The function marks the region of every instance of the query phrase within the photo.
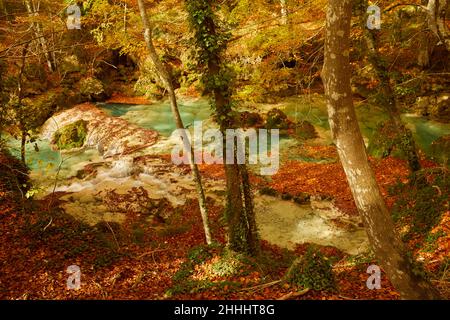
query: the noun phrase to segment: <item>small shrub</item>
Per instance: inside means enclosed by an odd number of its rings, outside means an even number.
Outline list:
[[[290,284],[307,288],[313,289],[318,291],[323,290],[334,290],[336,286],[330,261],[317,250],[310,247],[304,256],[294,261],[286,274],[285,280]]]
[[[275,108],[274,108],[267,113],[266,124],[266,128],[269,129],[289,129],[291,125],[291,123],[285,113],[279,109]]]
[[[261,188],[259,192],[260,192],[261,195],[266,195],[276,197],[278,194],[278,192],[274,189],[270,187],[266,186],[266,187]]]
[[[93,77],[89,77],[81,80],[79,86],[80,93],[90,101],[101,101],[105,99],[107,95],[106,94],[105,88],[102,82],[99,80]]]

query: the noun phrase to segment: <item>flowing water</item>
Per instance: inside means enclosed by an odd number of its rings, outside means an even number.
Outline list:
[[[175,205],[181,205],[188,197],[195,198],[195,187],[189,174],[184,176],[176,172],[158,172],[158,162],[153,164],[155,169],[149,168],[137,175],[133,175],[132,158],[128,157],[105,161],[96,150],[82,150],[75,152],[62,154],[52,149],[48,141],[38,140],[38,153],[32,144],[27,144],[27,163],[32,170],[32,178],[43,186],[50,188],[58,171],[59,182],[56,190],[72,192],[67,198],[66,212],[93,225],[101,220],[124,221],[123,215],[115,214],[108,211],[95,194],[102,190],[114,188],[124,193],[133,187],[145,187],[152,197],[160,198],[166,197]],[[347,221],[348,229],[333,223],[334,219],[343,220],[348,219],[330,203],[325,201],[312,201],[311,205],[300,206],[291,202],[264,196],[257,196],[255,201],[257,212],[257,220],[262,238],[284,247],[291,248],[297,243],[312,242],[324,245],[331,245],[351,254],[359,253],[367,248],[367,236],[357,220]],[[135,154],[162,154],[170,152],[170,136],[175,129],[169,102],[158,102],[150,105],[101,104],[97,105],[110,116],[119,117],[141,127],[158,131],[162,137],[157,144]],[[321,95],[289,99],[277,105],[259,105],[249,110],[265,112],[275,107],[282,109],[292,121],[308,120],[317,128],[320,137],[314,144],[328,144],[332,142],[329,130],[325,100]],[[418,144],[425,152],[429,152],[431,143],[440,136],[450,134],[450,125],[439,123],[411,115],[404,115],[403,119],[413,131]],[[181,100],[180,105],[180,112],[185,125],[191,127],[194,121],[205,121],[204,129],[214,126],[211,117],[211,109],[206,99],[198,100]],[[386,120],[386,115],[380,108],[360,104],[357,108],[357,114],[366,142],[380,121]],[[89,163],[94,164],[101,163],[97,177],[83,180],[72,178]],[[298,143],[295,139],[283,138],[280,142],[281,159],[297,157],[291,155]],[[205,182],[210,195],[221,201],[215,192],[223,189],[223,183],[219,182]],[[16,155],[20,156],[20,144],[10,137],[9,143]]]

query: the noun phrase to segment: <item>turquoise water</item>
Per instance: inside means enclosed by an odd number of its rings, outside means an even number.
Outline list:
[[[122,118],[141,127],[158,131],[163,136],[169,137],[176,128],[170,106],[170,102],[166,101],[164,102],[158,102],[151,105],[136,105],[114,104],[99,104],[99,107],[103,109],[109,115]],[[204,99],[200,99],[198,100],[189,100],[179,102],[179,108],[182,119],[186,127],[192,126],[194,121],[203,121],[211,118],[211,109],[208,101]]]
[[[161,135],[169,137],[176,128],[173,119],[169,103],[165,101],[147,105],[99,104],[101,108],[111,116],[120,117],[141,127],[158,131]],[[282,108],[291,120],[307,120],[314,124],[317,128],[329,135],[329,127],[326,106],[323,97],[319,96],[314,98],[295,98],[289,99],[276,107]],[[35,151],[34,144],[27,144],[27,163],[35,175],[44,177],[55,174],[61,161],[61,156],[59,152],[52,149],[48,141],[36,140],[39,150]],[[445,124],[414,116],[404,115],[403,119],[412,130],[419,146],[424,152],[429,153],[432,142],[441,136],[450,134],[450,124]],[[185,100],[180,102],[180,113],[186,126],[192,126],[194,121],[210,120],[212,111],[206,98],[198,100]],[[96,150],[87,150],[63,155],[63,161],[61,167],[61,177],[69,176],[88,162],[101,160],[100,156]],[[380,108],[366,105],[361,105],[356,108],[361,128],[365,137],[370,137],[379,122],[387,119],[386,115]],[[301,160],[296,158],[294,148],[299,145],[288,139],[282,137],[280,141],[281,150],[288,150],[294,159]],[[8,143],[15,155],[20,158],[20,142],[9,136]],[[267,110],[273,107],[265,105],[262,109]],[[258,108],[263,106],[254,106]]]
[[[305,97],[288,99],[284,109],[286,114],[292,119],[304,119],[310,122],[316,126],[324,129],[329,130],[326,102],[322,96],[316,97]],[[426,154],[430,154],[430,147],[433,141],[444,135],[450,135],[450,124],[441,123],[421,117],[408,115],[403,115],[402,119],[412,131],[418,145]],[[356,104],[356,112],[360,127],[363,134],[366,138],[370,138],[379,123],[388,120],[386,112],[381,108],[376,106],[365,104]]]
[[[59,177],[64,178],[72,176],[76,174],[77,170],[82,169],[86,163],[100,160],[100,154],[95,150],[88,150],[61,154],[57,151],[52,149],[49,142],[45,140],[36,140],[38,151],[35,148],[35,144],[26,144],[26,162],[29,168],[31,169],[33,178],[42,182],[53,179],[59,168]],[[7,140],[7,144],[12,154],[19,158],[20,158],[20,141],[8,136]]]
[[[414,136],[417,143],[422,149],[425,153],[429,154],[432,142],[444,135],[450,135],[450,124],[446,124],[434,121],[428,120],[422,117],[404,115],[402,118],[407,124],[409,128],[413,131]]]

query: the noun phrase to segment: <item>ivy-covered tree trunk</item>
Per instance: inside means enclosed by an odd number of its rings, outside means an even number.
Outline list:
[[[325,50],[325,58],[322,75],[328,104],[329,121],[340,159],[360,215],[364,222],[370,243],[381,265],[387,274],[391,282],[398,291],[403,299],[434,299],[439,298],[438,293],[422,275],[414,271],[413,262],[405,253],[403,244],[395,233],[393,222],[380,191],[373,172],[368,161],[364,141],[357,120],[353,103],[351,87],[350,48],[350,26],[352,14],[352,0],[329,0],[327,15]]]
[[[177,128],[182,130],[183,135],[182,138],[185,150],[191,155],[190,164],[196,186],[198,196],[198,200],[207,244],[211,244],[212,240],[206,203],[206,199],[199,170],[197,165],[194,160],[194,153],[189,139],[184,130],[185,129],[179,110],[171,75],[160,59],[153,44],[152,35],[153,27],[147,15],[143,0],[138,0],[138,3],[142,21],[144,26],[144,36],[148,51],[151,59],[169,94],[169,98],[171,103],[171,109]]]
[[[386,62],[382,58],[378,50],[379,45],[378,42],[379,30],[369,30],[366,26],[367,17],[364,13],[368,5],[368,1],[364,0],[362,8],[363,8],[364,12],[357,12],[362,18],[363,35],[366,46],[366,52],[368,60],[375,72],[375,75],[379,82],[379,91],[381,98],[381,106],[389,116],[390,121],[393,123],[398,138],[401,143],[398,147],[402,150],[406,157],[411,171],[414,172],[421,169],[415,141],[411,132],[404,124],[401,119],[400,112],[398,107],[395,93],[392,87],[391,80]]]
[[[207,91],[212,93],[216,120],[224,137],[224,156],[226,152],[225,148],[226,144],[225,137],[226,129],[233,129],[233,122],[229,83],[229,77],[222,63],[221,54],[226,47],[227,36],[217,31],[218,29],[213,11],[212,0],[186,0],[191,25],[195,32],[195,40],[198,50],[198,59],[204,75],[203,80]],[[228,231],[228,247],[233,251],[256,255],[259,251],[259,242],[253,205],[253,198],[249,181],[247,165],[238,165],[235,152],[234,163],[225,164],[227,199],[225,215]]]

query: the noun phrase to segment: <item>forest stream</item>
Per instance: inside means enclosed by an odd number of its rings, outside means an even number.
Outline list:
[[[120,194],[125,194],[133,188],[143,187],[149,194],[151,199],[167,199],[174,207],[184,204],[187,199],[195,199],[195,186],[190,175],[163,162],[158,156],[170,154],[173,142],[170,137],[175,128],[168,102],[158,102],[150,105],[136,105],[100,103],[96,106],[105,113],[111,124],[115,125],[111,118],[119,118],[128,122],[130,126],[142,128],[160,134],[158,140],[126,155],[106,157],[100,154],[98,146],[62,154],[52,149],[47,134],[42,133],[42,139],[37,141],[37,148],[31,144],[27,145],[28,164],[32,171],[31,177],[43,188],[39,192],[41,197],[55,191],[68,193],[61,200],[71,200],[62,205],[67,213],[93,226],[100,221],[111,221],[120,223],[125,220],[125,214],[111,211],[102,199],[102,195],[113,189]],[[300,204],[265,195],[256,194],[255,201],[258,227],[262,238],[274,244],[291,249],[296,245],[307,242],[333,246],[350,254],[358,254],[368,249],[367,237],[359,217],[346,215],[333,205],[332,201],[312,197],[310,203]],[[291,120],[305,119],[312,123],[320,136],[310,143],[320,145],[328,145],[332,142],[330,136],[325,104],[321,97],[309,98],[300,97],[288,100],[275,106],[285,112]],[[450,134],[450,125],[439,123],[411,115],[404,115],[403,119],[412,130],[421,149],[428,153],[432,141],[443,135]],[[207,100],[185,99],[180,104],[181,115],[187,127],[192,127],[193,121],[204,121],[204,129],[212,126],[210,105]],[[356,108],[365,139],[369,138],[378,122],[385,119],[384,113],[377,107],[362,105]],[[293,138],[285,137],[280,140],[280,153],[281,157],[303,161],[315,161],[296,155],[294,146],[298,148],[302,146]],[[206,179],[205,184],[208,196],[218,201],[223,201],[220,196],[224,191],[223,182],[212,179]],[[96,168],[96,175],[85,174],[86,164]],[[258,105],[258,109],[263,111],[275,105]],[[18,150],[18,142],[10,138],[10,144]],[[147,157],[144,163],[135,160],[143,155]],[[69,119],[71,110],[64,111]],[[140,135],[134,130],[133,135]]]

